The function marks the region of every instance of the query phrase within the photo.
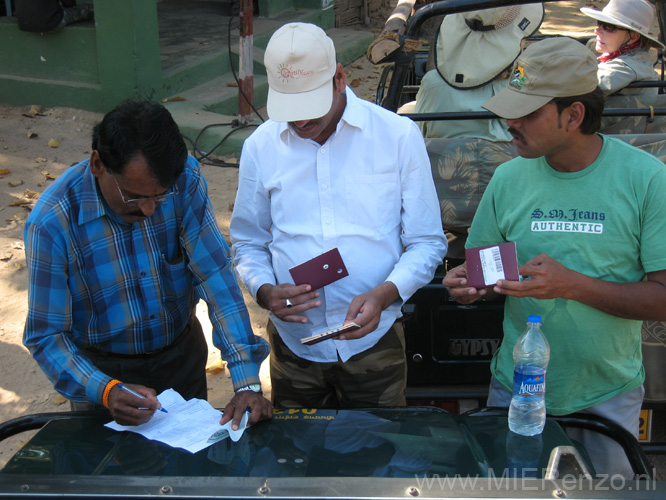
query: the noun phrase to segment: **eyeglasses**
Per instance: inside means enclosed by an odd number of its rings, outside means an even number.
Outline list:
[[[178,192],[177,186],[175,184],[171,187],[170,191],[161,195],[150,197],[146,197],[131,199],[126,199],[124,194],[118,183],[114,174],[109,171],[109,173],[112,177],[116,185],[121,198],[125,205],[133,207],[140,207],[145,204],[149,202],[153,202],[157,205],[159,205],[165,201],[175,196]]]
[[[618,26],[607,23],[601,21],[597,21],[597,27],[602,29],[608,33],[613,33],[618,30],[630,31],[628,29]]]

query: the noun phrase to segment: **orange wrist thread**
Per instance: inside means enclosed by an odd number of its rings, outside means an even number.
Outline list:
[[[106,386],[104,390],[102,399],[103,405],[107,408],[109,408],[108,401],[109,395],[111,391],[112,388],[121,383],[121,381],[114,379],[113,378]]]

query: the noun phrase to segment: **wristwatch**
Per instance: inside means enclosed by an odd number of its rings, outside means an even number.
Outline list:
[[[261,384],[251,384],[239,388],[234,391],[236,392],[251,391],[257,393],[262,393],[262,391]]]

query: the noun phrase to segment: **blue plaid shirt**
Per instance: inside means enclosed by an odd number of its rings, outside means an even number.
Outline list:
[[[207,302],[213,329],[213,341],[226,359],[235,388],[259,382],[259,365],[269,352],[268,343],[253,335],[248,313],[232,267],[230,250],[218,228],[207,193],[207,186],[196,159],[189,157],[184,171],[177,181],[178,194],[160,205],[154,214],[140,223],[126,224],[111,210],[101,196],[87,160],[68,169],[40,198],[27,221],[25,239],[29,284],[29,310],[24,333],[24,344],[60,393],[71,400],[101,402],[104,388],[111,378],[96,368],[80,351],[88,345],[106,352],[133,354],[149,352],[171,344],[183,330],[200,298]]]

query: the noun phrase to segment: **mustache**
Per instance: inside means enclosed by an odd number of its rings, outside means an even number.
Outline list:
[[[145,216],[142,211],[138,210],[137,211],[127,212],[127,215],[132,216],[140,217],[144,217],[145,219]]]
[[[303,125],[299,126],[297,126],[294,122],[290,122],[291,126],[296,129],[300,129],[308,127],[312,125],[316,125],[319,124],[319,119],[313,119],[311,120],[307,120]]]
[[[509,126],[508,131],[510,134],[524,142],[524,136],[514,128]]]

